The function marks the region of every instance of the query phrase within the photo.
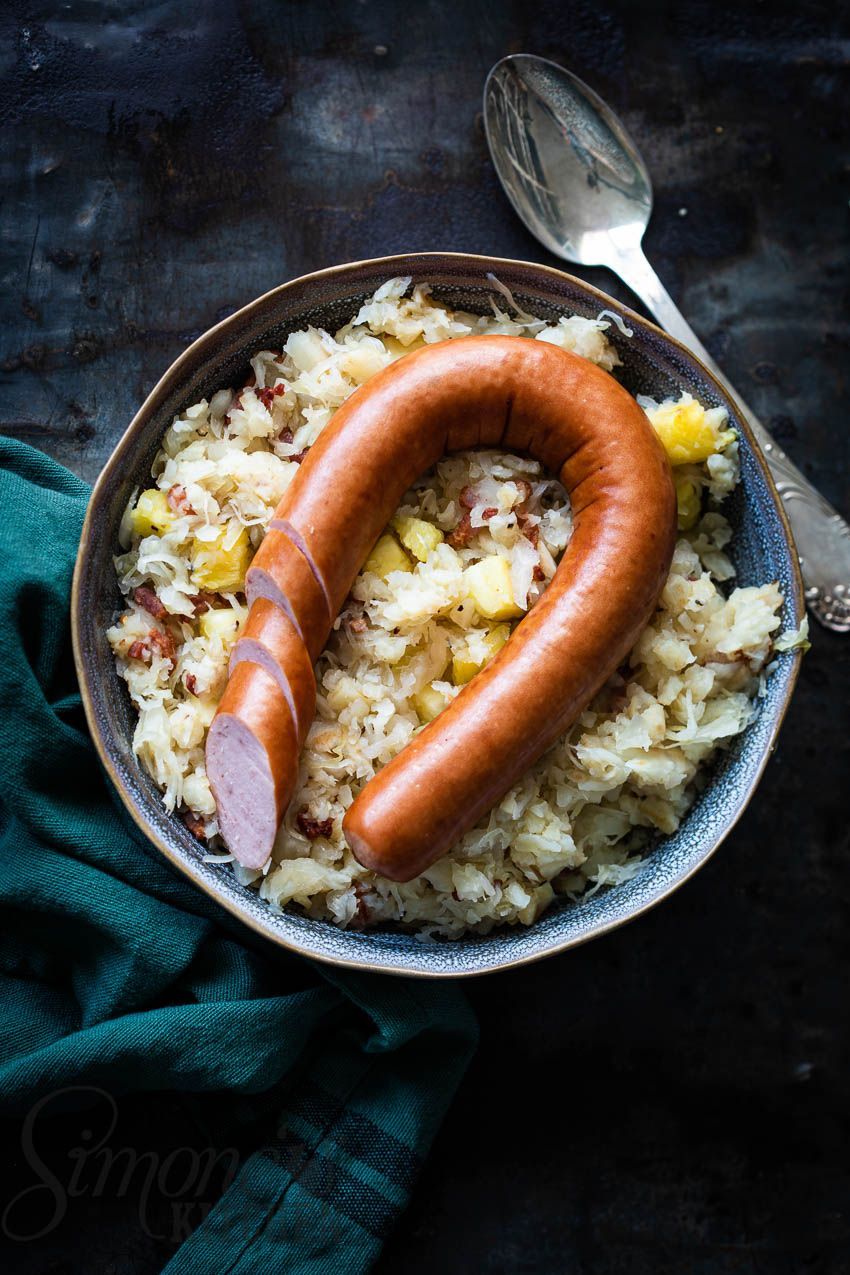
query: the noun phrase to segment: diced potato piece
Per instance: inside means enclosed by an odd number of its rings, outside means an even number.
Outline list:
[[[366,561],[363,570],[375,574],[384,579],[393,571],[411,571],[412,567],[409,558],[397,541],[392,535],[387,533],[380,537]]]
[[[509,639],[511,634],[511,629],[509,624],[501,624],[494,627],[487,635],[485,640],[490,652],[490,658],[499,652]]]
[[[452,676],[455,685],[463,685],[472,679],[498,652],[507,642],[511,632],[509,624],[501,624],[494,627],[486,636],[483,641],[486,652],[484,659],[477,658],[467,647],[455,653],[452,660]]]
[[[235,640],[239,627],[239,619],[238,614],[229,608],[216,608],[207,611],[200,617],[199,626],[202,634],[210,640],[219,639],[226,645],[231,643]]]
[[[244,588],[245,575],[251,560],[251,549],[247,529],[243,527],[232,546],[226,549],[222,545],[228,530],[224,527],[213,541],[194,540],[192,581],[200,588],[217,592],[239,592]]]
[[[420,348],[426,344],[423,336],[419,335],[408,340],[406,343],[394,336],[388,335],[383,335],[382,339],[386,347],[395,359]]]
[[[694,400],[685,403],[665,404],[651,414],[651,422],[663,444],[672,465],[702,462],[723,448],[730,439],[726,433],[718,435],[706,418],[706,410]]]
[[[464,685],[472,679],[480,670],[481,666],[471,655],[467,650],[462,650],[454,654],[452,661],[452,680],[456,686]]]
[[[468,567],[464,572],[467,588],[479,614],[487,618],[499,620],[515,618],[524,614],[523,609],[517,605],[513,592],[510,567],[506,559],[496,555],[491,555]]]
[[[139,495],[136,505],[131,514],[131,533],[143,538],[155,532],[163,533],[173,522],[176,516],[168,504],[166,493],[156,489],[146,489]]]
[[[675,482],[677,503],[678,524],[679,530],[688,530],[695,525],[700,515],[701,509],[700,493],[696,483],[692,479],[684,477],[677,477]]]
[[[518,918],[524,925],[530,925],[549,905],[555,897],[554,889],[549,882],[545,882],[533,891],[531,902],[518,913]]]
[[[426,561],[429,555],[443,540],[443,534],[438,527],[424,520],[408,515],[399,515],[392,520],[391,525],[396,532],[403,546],[420,561]]]
[[[447,700],[444,694],[438,691],[433,684],[424,687],[415,693],[412,699],[413,705],[418,716],[423,723],[427,723],[433,720],[447,706]]]

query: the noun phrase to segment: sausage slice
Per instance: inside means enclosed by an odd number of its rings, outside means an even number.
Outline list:
[[[246,597],[251,608],[258,599],[266,599],[284,611],[305,643],[312,663],[317,659],[325,643],[334,617],[329,611],[324,591],[310,563],[289,535],[272,526],[265,536],[246,574]]]
[[[246,661],[236,664],[207,735],[206,748],[206,768],[217,811],[222,836],[237,860],[248,868],[260,869],[270,856],[279,825],[291,799],[298,777],[299,744],[289,704],[277,681],[263,667]]]
[[[295,726],[299,749],[303,743],[315,715],[316,695],[316,683],[312,664],[304,643],[284,611],[267,599],[258,599],[250,609],[247,623],[232,651],[229,668],[231,676],[239,663],[249,661],[263,668],[277,682],[287,701]]]

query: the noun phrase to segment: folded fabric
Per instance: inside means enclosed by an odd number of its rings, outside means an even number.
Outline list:
[[[0,1101],[7,1112],[24,1112],[43,1095],[68,1085],[96,1085],[111,1094],[157,1090],[222,1093],[222,1132],[230,1138],[240,1105],[225,1095],[261,1094],[271,1117],[266,1139],[244,1163],[224,1194],[167,1265],[167,1272],[356,1272],[368,1269],[407,1201],[419,1166],[472,1054],[477,1030],[466,1000],[455,986],[332,970],[262,943],[171,870],[135,830],[99,767],[86,727],[74,676],[68,615],[72,570],[89,488],[38,451],[0,438],[0,627],[4,673],[0,686],[0,905],[4,914],[0,939]]]

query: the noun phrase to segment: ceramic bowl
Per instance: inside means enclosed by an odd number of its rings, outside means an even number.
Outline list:
[[[623,362],[617,375],[632,393],[650,393],[657,398],[687,390],[704,403],[725,406],[741,440],[742,483],[725,507],[734,527],[733,551],[740,585],[777,580],[785,596],[784,627],[797,626],[803,615],[802,585],[789,529],[774,487],[747,426],[716,381],[691,353],[650,323],[592,287],[556,269],[528,263],[459,254],[432,253],[390,257],[329,268],[279,286],[206,332],[176,360],[152,391],[125,432],[94,488],[83,530],[74,580],[72,611],[75,658],[90,728],[102,761],[134,821],[171,864],[249,926],[277,944],[341,966],[421,976],[471,975],[519,965],[570,948],[636,917],[674,891],[712,855],[750,801],[773,747],[797,677],[799,654],[780,654],[754,721],[722,757],[710,782],[675,834],[658,842],[632,880],[579,902],[554,905],[534,924],[448,942],[424,942],[399,930],[349,931],[287,911],[274,911],[251,890],[238,884],[228,868],[203,862],[203,849],[178,818],[166,814],[154,783],[132,754],[134,712],[104,634],[121,602],[112,565],[121,516],[134,488],[147,486],[151,462],[174,415],[192,402],[243,380],[252,351],[280,347],[289,332],[311,323],[335,331],[385,279],[405,275],[431,283],[437,296],[453,306],[484,313],[489,310],[488,272],[495,274],[530,312],[552,320],[568,312],[595,318],[603,308],[620,315],[633,334],[629,339],[613,325],[609,333]]]

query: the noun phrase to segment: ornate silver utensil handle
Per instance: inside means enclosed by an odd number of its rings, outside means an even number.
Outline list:
[[[685,319],[640,249],[631,246],[608,263],[641,298],[665,330],[692,350],[710,370],[737,404],[760,445],[785,508],[797,547],[808,607],[823,626],[838,632],[850,632],[850,525],[814,487],[775,442],[768,431],[731,385]]]

